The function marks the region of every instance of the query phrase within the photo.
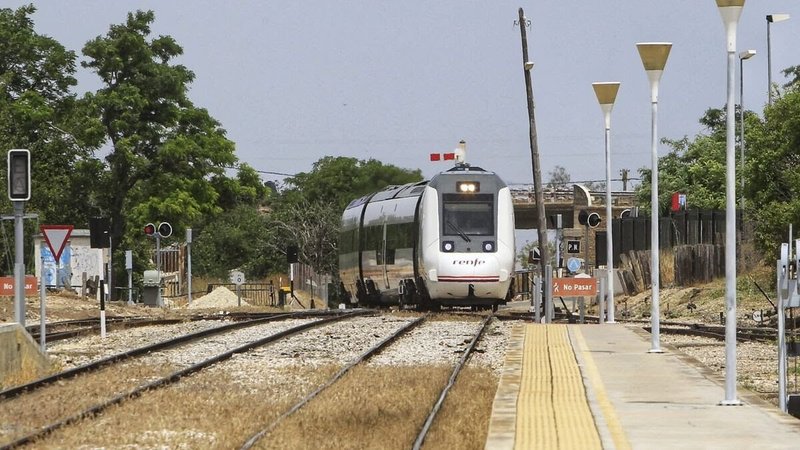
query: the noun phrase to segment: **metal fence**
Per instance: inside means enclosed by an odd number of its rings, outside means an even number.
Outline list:
[[[724,211],[712,210],[690,210],[676,212],[668,217],[660,217],[659,222],[659,249],[666,249],[684,245],[719,245],[724,244],[726,223]],[[612,223],[614,264],[618,265],[620,261],[620,255],[634,251],[649,250],[651,246],[651,218],[642,216],[614,219]],[[752,228],[743,223],[740,214],[737,223],[737,234]]]
[[[280,294],[279,287],[272,283],[243,283],[239,288],[239,292],[244,300],[245,299],[249,305],[263,306],[279,306]],[[208,285],[206,294],[211,292],[218,287],[223,286],[232,292],[237,293],[237,285],[232,283],[216,283]]]

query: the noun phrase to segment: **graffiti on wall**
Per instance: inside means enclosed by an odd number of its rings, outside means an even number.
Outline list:
[[[49,246],[41,246],[42,274],[45,285],[58,288],[65,287],[69,287],[72,283],[72,276],[71,261],[72,251],[68,242],[61,253],[60,259],[57,264]]]
[[[82,274],[86,273],[88,277],[98,276],[101,272],[98,250],[82,245],[73,246],[69,241],[63,251],[57,265],[52,253],[47,245],[41,245],[41,256],[43,264],[42,269],[42,273],[45,285],[58,288],[71,286],[76,288],[81,286],[82,282]]]

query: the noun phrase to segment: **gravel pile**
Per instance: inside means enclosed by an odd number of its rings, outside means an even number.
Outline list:
[[[191,305],[187,306],[189,308],[224,308],[235,307],[239,305],[239,300],[237,294],[223,286],[219,286],[206,295],[196,299],[193,299]],[[243,297],[240,304],[243,306],[250,306]]]

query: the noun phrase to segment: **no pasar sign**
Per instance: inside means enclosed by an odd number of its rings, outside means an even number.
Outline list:
[[[565,297],[574,296],[595,296],[597,293],[597,280],[594,278],[553,278],[553,296],[561,296]]]

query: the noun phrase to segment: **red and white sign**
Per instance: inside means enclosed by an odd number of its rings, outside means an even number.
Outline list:
[[[433,161],[439,161],[443,159],[443,160],[447,161],[448,160],[453,160],[457,159],[455,153],[450,152],[452,153],[446,153],[442,154],[438,153],[431,153],[430,156],[430,160]]]
[[[71,225],[41,225],[40,229],[47,243],[57,264],[60,259],[61,253],[62,253],[74,227]]]
[[[590,296],[595,296],[597,293],[597,280],[594,278],[579,278],[553,278],[553,296],[569,297]]]
[[[7,277],[0,277],[0,296],[15,296],[15,288],[14,290],[15,282],[14,277],[9,276]],[[30,275],[25,275],[24,287],[25,295],[28,296],[36,295],[38,291],[37,278]]]

